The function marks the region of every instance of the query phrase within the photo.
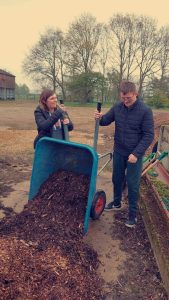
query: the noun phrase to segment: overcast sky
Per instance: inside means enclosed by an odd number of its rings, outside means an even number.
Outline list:
[[[16,83],[21,84],[26,83],[31,88],[33,88],[33,84],[25,76],[22,72],[21,66],[25,56],[31,48],[38,40],[41,33],[44,33],[45,29],[49,27],[59,28],[65,32],[72,21],[81,14],[87,12],[96,17],[98,22],[103,22],[107,23],[115,13],[133,13],[137,15],[141,14],[153,17],[158,21],[158,26],[169,25],[169,0],[87,0],[9,0],[0,0],[0,69],[5,69],[16,75]]]

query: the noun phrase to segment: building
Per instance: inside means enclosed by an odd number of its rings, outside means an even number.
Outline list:
[[[10,73],[0,69],[0,100],[15,99],[15,76],[11,74]]]

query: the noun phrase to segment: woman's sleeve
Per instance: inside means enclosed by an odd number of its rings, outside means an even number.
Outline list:
[[[54,113],[51,114],[48,119],[46,119],[42,111],[37,109],[36,111],[35,109],[34,116],[35,114],[35,119],[38,129],[43,130],[45,130],[51,128],[62,116],[63,111],[61,109],[57,109]]]
[[[71,120],[69,118],[68,130],[71,131],[74,129],[74,126]]]
[[[69,123],[67,124],[68,128],[68,131],[72,131],[74,128],[74,126],[67,112],[66,113],[66,118],[70,119],[69,120]]]

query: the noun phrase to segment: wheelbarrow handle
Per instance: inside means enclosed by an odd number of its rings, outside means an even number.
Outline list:
[[[97,152],[97,144],[98,138],[99,128],[99,124],[100,120],[98,119],[96,120],[95,121],[95,125],[94,138],[94,142],[93,147]],[[98,112],[101,112],[101,109],[102,103],[100,102],[97,103],[97,108]]]
[[[66,141],[69,141],[69,135],[68,126],[64,124],[63,125],[64,133],[64,137]],[[60,104],[64,104],[64,100],[62,98],[60,101]],[[66,118],[67,114],[65,113],[63,113],[63,118]]]
[[[158,156],[160,157],[157,157],[157,159],[147,166],[142,172],[141,176],[142,176],[149,170],[161,161],[164,157],[168,156],[168,152],[164,151]]]

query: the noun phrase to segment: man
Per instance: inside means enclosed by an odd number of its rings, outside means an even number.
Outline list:
[[[121,209],[121,202],[123,185],[125,177],[127,182],[128,190],[128,198],[129,208],[128,219],[125,224],[128,227],[135,227],[137,220],[137,206],[142,166],[142,159],[146,150],[153,141],[154,133],[154,125],[152,111],[138,97],[135,84],[132,82],[126,81],[122,81],[120,87],[120,95],[121,101],[115,105],[104,115],[101,112],[95,111],[95,119],[100,119],[100,126],[106,126],[115,121],[114,151],[113,156],[113,171],[112,180],[114,187],[114,199],[104,209],[108,211]]]

